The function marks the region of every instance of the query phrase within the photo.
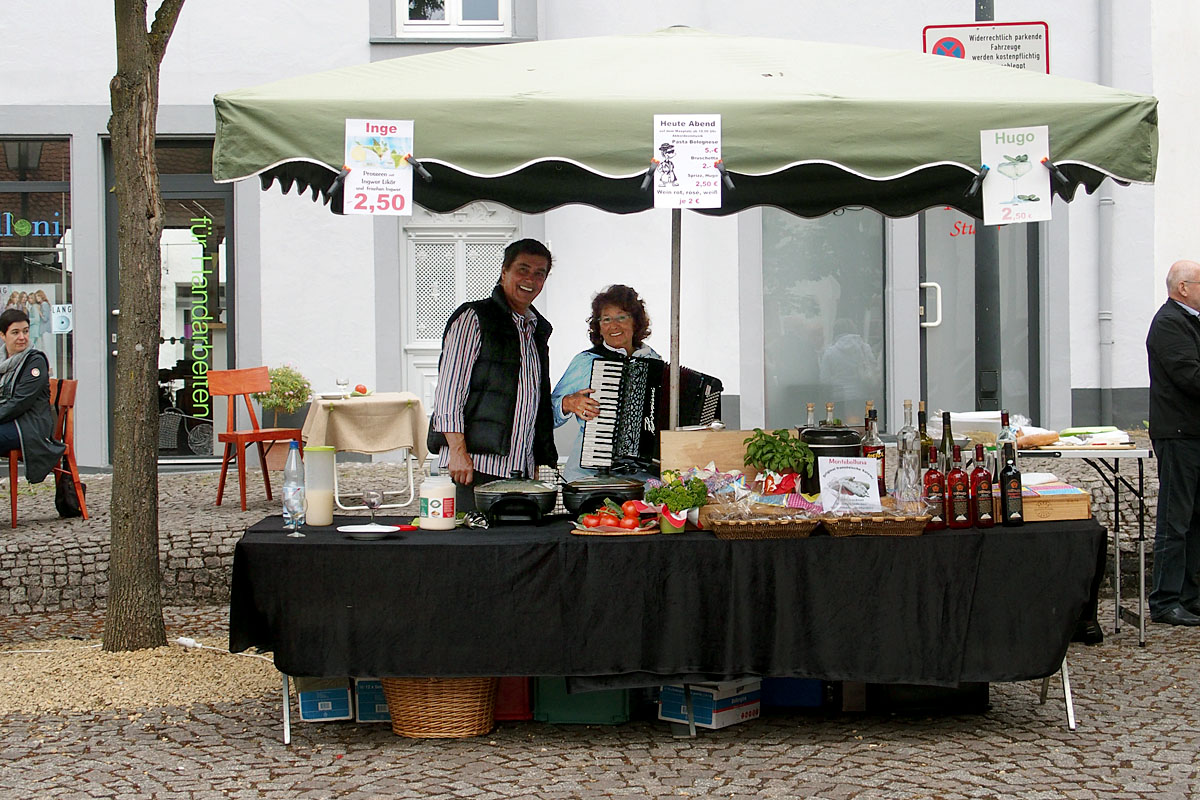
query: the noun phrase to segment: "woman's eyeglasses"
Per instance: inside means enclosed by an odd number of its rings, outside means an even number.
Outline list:
[[[621,314],[614,317],[612,316],[604,316],[599,319],[599,324],[604,325],[608,325],[614,323],[623,324],[631,320],[631,315],[627,314]]]

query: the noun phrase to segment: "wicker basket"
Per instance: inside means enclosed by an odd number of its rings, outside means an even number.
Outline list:
[[[819,523],[817,519],[774,519],[724,520],[715,519],[710,521],[709,526],[717,538],[726,540],[747,539],[803,538],[809,536]]]
[[[480,678],[382,678],[381,682],[389,710],[393,732],[398,735],[413,738],[459,738],[487,734],[494,726],[494,710],[498,678]]]
[[[904,536],[914,536],[922,534],[931,517],[930,515],[908,516],[869,515],[865,516],[849,516],[823,517],[820,521],[831,536],[875,535]]]

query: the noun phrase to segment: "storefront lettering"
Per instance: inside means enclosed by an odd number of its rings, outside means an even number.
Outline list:
[[[953,224],[953,230],[949,235],[952,237],[963,235],[974,235],[976,231],[973,223],[960,220],[956,220]]]
[[[211,345],[209,322],[213,321],[209,313],[208,277],[212,274],[211,263],[213,256],[206,253],[195,257],[192,261],[198,261],[191,278],[192,289],[191,298],[191,391],[196,415],[207,417],[210,413],[210,396],[207,386],[207,373],[210,367]],[[212,232],[212,219],[206,216],[191,219],[191,232],[194,242],[204,250],[209,236]]]
[[[31,220],[15,217],[11,211],[0,212],[0,238],[12,237],[43,236],[56,238],[61,236],[61,228],[59,219],[47,220]],[[59,217],[59,212],[55,212],[54,217]]]

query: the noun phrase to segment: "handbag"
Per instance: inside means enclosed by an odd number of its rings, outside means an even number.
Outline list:
[[[55,470],[55,506],[60,517],[65,518],[82,517],[82,512],[71,475],[66,461],[64,458],[62,471]],[[81,483],[81,491],[86,496],[86,484]]]

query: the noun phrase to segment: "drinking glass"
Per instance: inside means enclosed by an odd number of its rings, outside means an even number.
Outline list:
[[[299,530],[301,524],[299,521],[303,516],[306,509],[306,503],[303,494],[299,492],[284,492],[283,503],[288,513],[284,528],[289,531],[288,536],[298,538],[306,535]]]
[[[1017,204],[1023,201],[1018,199],[1016,191],[1016,186],[1019,179],[1030,172],[1034,163],[1027,160],[1025,161],[1006,161],[998,165],[997,171],[1012,181],[1013,191],[1012,198],[1004,204]]]
[[[340,377],[336,377],[335,381],[339,389],[342,396],[344,397],[348,396],[349,378],[344,376]]]
[[[376,489],[370,489],[362,491],[362,496],[363,504],[368,508],[371,518],[371,524],[375,525],[375,514],[378,509],[383,503],[383,491]]]

